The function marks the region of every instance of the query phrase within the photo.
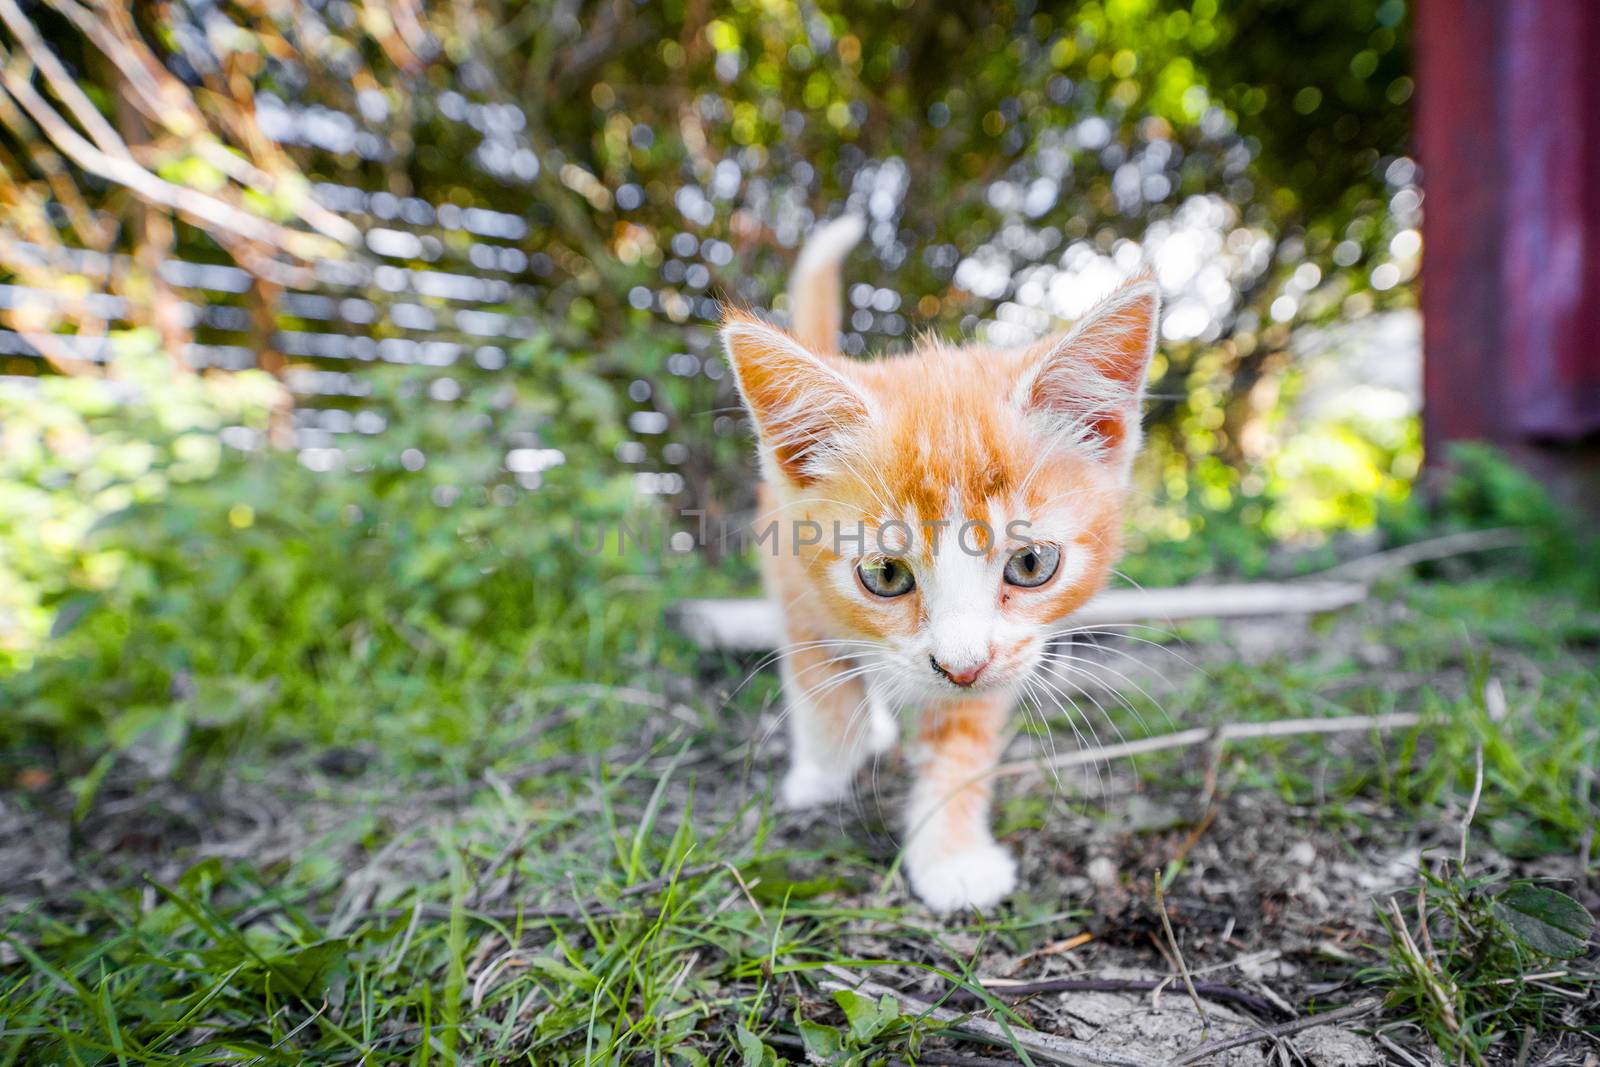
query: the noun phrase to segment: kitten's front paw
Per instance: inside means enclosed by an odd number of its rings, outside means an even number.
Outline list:
[[[934,911],[943,914],[970,909],[989,909],[1009,895],[1016,885],[1016,860],[998,844],[989,844],[930,861],[908,862],[907,871],[914,893]]]
[[[843,800],[850,794],[851,776],[838,773],[813,764],[797,764],[791,766],[785,776],[780,789],[780,797],[783,807],[792,810],[803,810]]]

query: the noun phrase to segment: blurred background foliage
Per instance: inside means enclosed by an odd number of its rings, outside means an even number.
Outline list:
[[[491,1058],[706,1063],[736,1023],[799,1046],[827,1030],[794,1007],[795,1033],[764,1014],[804,972],[883,936],[899,910],[849,887],[890,840],[875,828],[794,848],[762,806],[781,713],[773,671],[698,652],[664,625],[674,597],[757,593],[753,558],[694,543],[691,510],[736,527],[752,508],[753,442],[715,339],[719,300],[784,314],[783,280],[810,228],[849,210],[869,223],[847,266],[846,352],[899,351],[922,334],[1020,344],[1067,324],[1125,275],[1148,266],[1167,302],[1120,582],[1295,576],[1438,533],[1515,524],[1528,546],[1374,578],[1368,605],[1310,627],[1264,663],[1213,620],[1128,635],[1152,652],[1187,641],[1207,658],[1160,657],[1184,725],[1417,710],[1425,721],[1377,749],[1276,742],[1199,763],[1139,764],[1155,804],[1125,805],[1093,768],[1107,820],[1130,830],[1130,880],[1170,841],[1163,881],[1213,878],[1211,819],[1168,825],[1162,795],[1272,791],[1290,834],[1316,820],[1371,860],[1392,819],[1408,850],[1479,827],[1504,854],[1591,859],[1600,553],[1534,482],[1487,448],[1466,448],[1418,492],[1420,176],[1410,156],[1411,14],[1406,0],[807,1],[732,0],[0,0],[0,860],[0,1061],[331,1059]],[[1018,966],[1087,915],[1059,875],[1083,841],[1076,818],[1014,920],[968,928]],[[1098,709],[1107,737],[1173,725],[1162,703],[1140,690]],[[909,912],[894,951],[977,973],[923,917]],[[1032,835],[1069,792],[1017,790],[1001,814],[1009,836]],[[1143,938],[1133,881],[1086,903]],[[1317,951],[1295,1001],[1346,982]],[[1074,742],[1041,714],[1035,743]],[[1237,954],[1194,924],[1184,941]],[[1260,884],[1269,921],[1286,883]]]
[[[924,332],[1018,344],[1067,323],[1123,275],[1150,265],[1168,297],[1127,571],[1144,582],[1287,568],[1280,546],[1311,547],[1399,512],[1421,458],[1415,416],[1420,192],[1409,150],[1409,19],[1402,0],[1114,0],[1075,4],[583,3],[106,3],[0,0],[0,203],[1,323],[17,341],[3,357],[0,549],[0,688],[21,713],[0,727],[22,740],[74,736],[87,752],[207,726],[217,737],[254,735],[277,714],[335,734],[368,720],[412,725],[424,751],[528,679],[623,676],[652,656],[661,600],[677,589],[753,592],[750,560],[642,551],[594,558],[575,552],[572,524],[694,508],[736,522],[751,504],[751,439],[714,341],[718,299],[782,310],[785,271],[815,221],[849,209],[869,219],[868,239],[848,262],[847,352],[896,351]],[[403,262],[416,273],[458,258],[509,280],[486,297],[522,339],[440,369],[305,358],[286,350],[286,331],[309,328],[301,295],[339,284],[379,301],[383,269],[341,273],[341,265]],[[245,282],[203,307],[169,267],[174,259],[241,268]],[[407,323],[350,318],[331,329],[384,341],[407,336]],[[448,297],[421,295],[417,307],[443,315]],[[506,675],[482,690],[453,681]],[[428,703],[420,717],[376,713]]]

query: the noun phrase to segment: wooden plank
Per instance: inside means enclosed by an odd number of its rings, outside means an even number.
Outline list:
[[[1359,603],[1366,597],[1367,584],[1357,581],[1318,581],[1307,582],[1200,585],[1151,589],[1113,589],[1102,592],[1067,620],[1071,625],[1092,626],[1121,623],[1146,623],[1161,625],[1206,618],[1255,618],[1309,615],[1337,610]],[[763,652],[782,644],[779,611],[772,602],[757,598],[687,599],[668,607],[667,624],[704,649],[740,653]]]

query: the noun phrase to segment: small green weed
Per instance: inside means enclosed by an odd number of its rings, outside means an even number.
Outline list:
[[[1584,962],[1596,921],[1577,900],[1545,884],[1469,875],[1459,863],[1445,863],[1424,874],[1409,919],[1399,897],[1390,897],[1377,911],[1391,939],[1386,964],[1370,976],[1388,991],[1391,1006],[1404,1008],[1454,1061],[1484,1062],[1487,1052],[1510,1034],[1562,1025],[1573,1003],[1588,1000],[1600,976]]]

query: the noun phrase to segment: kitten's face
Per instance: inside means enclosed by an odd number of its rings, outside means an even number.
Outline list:
[[[1128,465],[1138,444],[1138,403],[1154,334],[1156,303],[1154,287],[1144,282],[1121,291],[1066,336],[1020,350],[929,347],[869,364],[809,353],[779,331],[744,316],[730,316],[723,334],[742,390],[760,429],[764,470],[781,506],[760,521],[780,524],[778,565],[798,568],[802,591],[831,623],[832,636],[867,642],[895,700],[947,699],[1016,686],[1038,665],[1049,640],[1070,614],[1100,588],[1117,556]]]
[[[875,643],[891,684],[905,700],[950,697],[1015,685],[1032,670],[1060,623],[1100,587],[1118,552],[1121,486],[1092,464],[1038,452],[1022,434],[993,439],[978,431],[957,445],[906,426],[906,450],[870,449],[854,462],[859,471],[824,479],[789,499],[814,501],[806,509],[824,529],[821,543],[803,548],[797,559],[815,596],[842,635]],[[939,415],[944,404],[929,403],[923,417]],[[852,539],[860,522],[860,545]],[[843,536],[833,539],[835,521]]]

